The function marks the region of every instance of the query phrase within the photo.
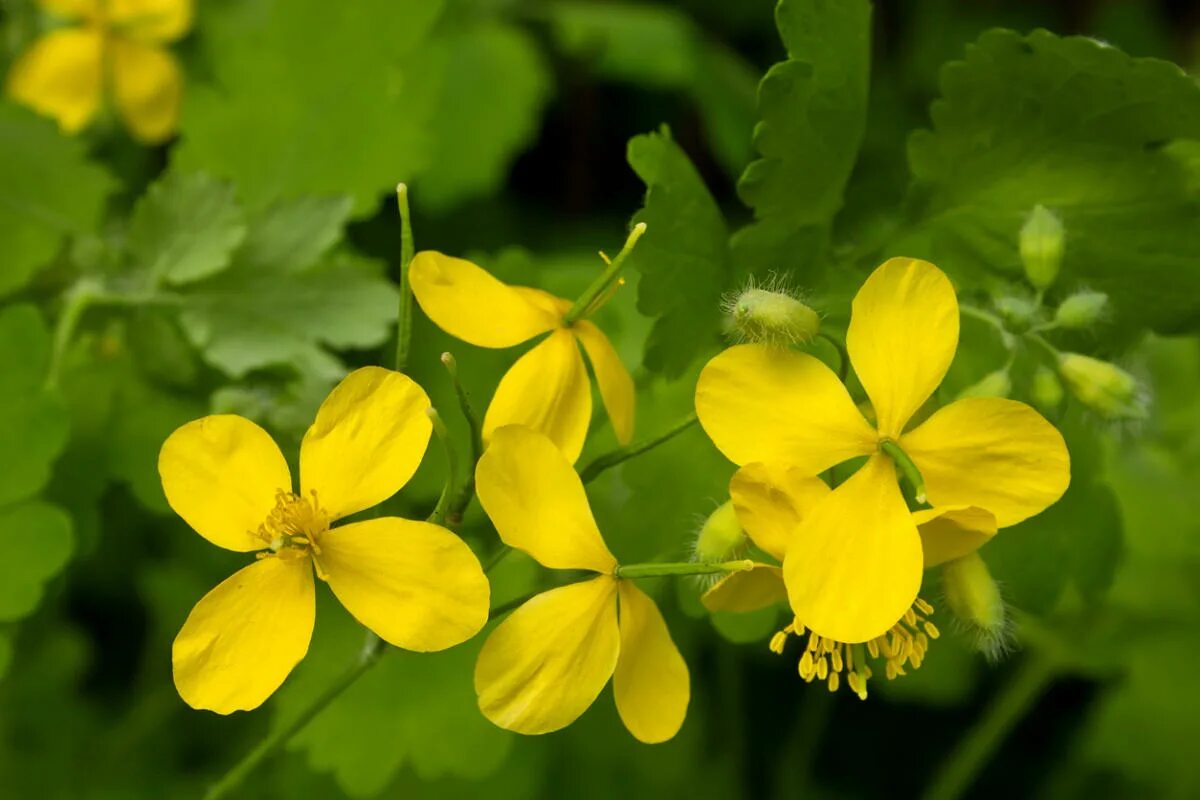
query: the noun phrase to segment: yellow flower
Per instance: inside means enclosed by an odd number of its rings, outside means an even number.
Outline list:
[[[41,37],[11,67],[6,88],[10,97],[56,120],[64,131],[74,133],[94,119],[108,97],[136,139],[155,144],[169,138],[177,128],[183,75],[175,59],[162,45],[179,39],[192,27],[192,0],[38,0],[44,9],[63,19],[80,22],[78,26],[55,29]]]
[[[740,468],[730,482],[731,503],[741,527],[761,550],[785,564],[790,547],[803,549],[803,542],[795,536],[807,515],[833,494],[825,483],[796,467],[780,464],[753,463]],[[865,700],[867,683],[873,672],[868,660],[884,659],[888,679],[905,674],[905,667],[919,668],[930,644],[940,633],[928,618],[933,607],[919,597],[888,630],[862,644],[839,641],[810,630],[798,670],[805,681],[822,680],[834,692],[843,684]],[[926,569],[959,559],[986,543],[997,531],[995,518],[989,511],[971,506],[951,506],[912,512],[912,521],[918,530]],[[727,575],[703,596],[704,605],[712,611],[748,612],[788,599],[783,568],[762,562],[751,570]],[[803,636],[808,626],[798,617],[772,640],[772,650],[780,654],[789,635]],[[813,553],[801,552],[800,557],[813,558]]]
[[[474,554],[458,537],[438,525],[384,516],[331,528],[332,522],[380,503],[401,488],[417,469],[430,438],[429,400],[423,390],[405,375],[372,366],[351,373],[330,393],[303,439],[300,455],[300,493],[295,495],[288,464],[267,432],[238,415],[211,415],[180,427],[163,444],[158,463],[164,491],[172,508],[200,535],[228,551],[257,552],[257,560],[225,580],[196,604],[173,643],[173,664],[176,687],[189,706],[225,713],[256,708],[276,690],[307,651],[315,619],[313,568],[355,618],[392,645],[414,651],[439,651],[471,638],[487,622],[489,585]]]
[[[541,593],[525,603],[495,629],[482,648],[475,671],[475,687],[481,712],[499,727],[525,734],[541,734],[567,727],[589,707],[612,676],[617,709],[627,729],[641,742],[656,743],[671,739],[683,723],[690,695],[688,670],[654,602],[629,580],[616,578],[617,561],[606,546],[595,523],[581,481],[567,460],[547,437],[522,426],[506,426],[494,432],[492,442],[478,464],[476,475],[479,500],[505,543],[524,551],[548,568],[592,571],[598,576]]]
[[[473,263],[427,250],[414,256],[409,275],[413,294],[427,316],[448,334],[474,345],[489,348],[508,348],[545,333],[550,335],[518,359],[503,377],[484,417],[483,432],[486,441],[498,427],[513,424],[525,425],[548,436],[573,463],[581,453],[591,417],[592,397],[586,368],[578,347],[585,349],[618,441],[625,445],[632,437],[634,421],[634,389],[632,379],[609,340],[597,326],[583,318],[566,325],[564,318],[572,303],[535,288],[506,285]]]
[[[986,397],[966,398],[947,405],[910,430],[907,423],[941,383],[958,345],[959,313],[954,289],[944,274],[928,262],[898,257],[887,261],[870,276],[855,297],[846,342],[850,360],[874,408],[878,425],[869,424],[835,374],[811,355],[753,345],[734,346],[710,360],[697,385],[696,408],[702,426],[719,449],[739,466],[756,462],[789,464],[810,476],[856,456],[869,456],[867,463],[806,515],[783,566],[793,613],[820,636],[846,643],[867,642],[892,628],[916,602],[924,561],[919,533],[898,486],[894,462],[883,448],[899,447],[920,469],[928,502],[937,507],[975,506],[990,511],[999,527],[1007,527],[1040,512],[1060,498],[1069,483],[1069,458],[1062,436],[1030,406],[1010,399]]]

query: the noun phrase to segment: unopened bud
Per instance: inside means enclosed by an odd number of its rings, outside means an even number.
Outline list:
[[[1056,410],[1061,404],[1065,395],[1065,391],[1060,380],[1053,370],[1045,366],[1038,366],[1033,376],[1031,391],[1031,398],[1036,406],[1044,412],[1050,412]]]
[[[1075,353],[1064,353],[1059,358],[1059,371],[1073,395],[1083,404],[1108,419],[1144,419],[1147,413],[1145,393],[1135,377],[1112,363]]]
[[[1011,627],[999,588],[977,551],[944,564],[942,568],[943,589],[948,606],[963,626],[973,635],[975,647],[990,660],[997,661],[1007,652],[1011,644]]]
[[[779,346],[785,346],[803,343],[812,339],[819,330],[820,320],[815,311],[788,292],[778,287],[768,288],[757,288],[752,286],[726,300],[724,307],[727,317],[727,326],[739,340]]]
[[[1011,394],[1012,388],[1011,378],[1007,369],[1000,369],[990,373],[974,384],[962,390],[958,395],[958,399],[973,397],[1007,397]]]
[[[1107,309],[1108,297],[1105,293],[1090,291],[1082,291],[1074,294],[1065,299],[1058,307],[1055,314],[1055,323],[1060,327],[1068,329],[1085,329],[1090,327],[1102,318]]]
[[[710,514],[701,528],[696,540],[693,551],[695,560],[702,562],[722,562],[730,559],[744,545],[746,538],[731,501],[727,501]]]
[[[1024,331],[1030,328],[1036,320],[1038,308],[1036,304],[1030,299],[1014,296],[1007,296],[995,299],[995,307],[1010,328],[1016,331]]]
[[[1057,278],[1064,253],[1064,228],[1058,215],[1038,204],[1028,216],[1020,232],[1019,248],[1026,275],[1032,285],[1042,291],[1051,286]]]

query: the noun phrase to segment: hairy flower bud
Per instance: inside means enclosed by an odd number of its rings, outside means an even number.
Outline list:
[[[958,399],[973,397],[1007,397],[1011,394],[1012,388],[1011,378],[1007,369],[999,369],[988,374],[978,381],[962,390],[958,395]]]
[[[1055,411],[1062,403],[1065,393],[1063,386],[1056,373],[1051,369],[1045,366],[1038,366],[1033,376],[1031,391],[1031,398],[1036,406],[1044,412]]]
[[[1085,329],[1091,326],[1101,319],[1107,309],[1108,297],[1105,293],[1090,291],[1080,291],[1066,298],[1058,307],[1056,311],[1054,321],[1060,327],[1068,329]]]
[[[1143,419],[1147,413],[1145,393],[1135,377],[1112,363],[1075,353],[1063,353],[1059,359],[1059,371],[1073,395],[1082,403],[1106,418],[1113,419]]]
[[[710,514],[703,524],[697,537],[693,551],[695,560],[703,562],[720,562],[728,560],[744,545],[746,538],[737,517],[731,501],[727,501]]]
[[[762,288],[752,286],[726,299],[723,309],[727,315],[727,327],[739,340],[779,346],[785,346],[807,342],[813,338],[819,330],[820,320],[816,312],[778,284],[773,282]]]
[[[1032,285],[1041,291],[1053,284],[1058,275],[1064,252],[1064,229],[1060,218],[1053,212],[1038,204],[1028,216],[1020,232],[1019,248],[1026,275]]]
[[[1004,296],[995,300],[996,309],[1011,329],[1018,331],[1024,331],[1030,328],[1036,320],[1038,312],[1038,307],[1031,299],[1015,296]]]
[[[986,564],[976,551],[958,559],[945,563],[942,568],[943,591],[949,608],[973,636],[976,649],[993,661],[999,660],[1009,649],[1011,642],[1011,627],[1001,593]]]

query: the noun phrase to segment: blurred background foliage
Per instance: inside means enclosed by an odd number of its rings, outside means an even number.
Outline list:
[[[998,665],[984,662],[950,620],[922,670],[893,684],[877,681],[869,702],[804,685],[764,644],[784,612],[706,616],[693,583],[650,581],[693,672],[693,704],[681,734],[661,747],[635,744],[604,700],[563,734],[521,739],[491,726],[476,712],[470,676],[478,641],[436,656],[392,654],[244,783],[244,797],[879,797],[1200,797],[1200,683],[1190,669],[1200,656],[1200,339],[1200,87],[1174,64],[1196,64],[1200,11],[1193,3],[1080,0],[1054,2],[834,1],[633,3],[572,0],[202,0],[192,33],[177,46],[187,84],[178,139],[157,148],[139,146],[108,116],[74,139],[11,101],[0,103],[0,784],[0,796],[60,798],[194,797],[273,728],[287,723],[356,657],[362,630],[333,602],[322,608],[310,655],[264,710],[225,718],[186,709],[170,683],[170,643],[194,601],[242,562],[203,542],[167,510],[154,465],[162,439],[179,424],[215,409],[251,416],[294,447],[328,388],[351,366],[391,360],[400,233],[391,191],[398,178],[410,183],[418,247],[473,257],[504,279],[575,297],[601,268],[595,250],[618,248],[631,217],[650,224],[622,290],[600,319],[638,379],[640,434],[668,429],[688,412],[698,364],[721,345],[719,298],[751,276],[784,275],[839,331],[860,278],[887,254],[930,257],[953,277],[965,302],[1009,312],[1043,299],[1022,283],[1017,231],[1037,203],[1055,209],[1067,229],[1063,273],[1044,296],[1049,308],[1081,287],[1109,294],[1111,313],[1086,331],[1056,331],[1055,346],[1120,363],[1151,398],[1145,419],[1124,421],[1037,382],[1041,355],[987,322],[968,319],[942,401],[1000,368],[1065,431],[1073,456],[1073,486],[1058,507],[1003,534],[982,551],[1017,619],[1019,647]],[[600,477],[589,494],[613,549],[623,561],[686,556],[700,521],[723,499],[731,469],[697,429]],[[412,371],[442,409],[455,403],[438,355],[449,349],[480,408],[517,351],[476,351],[416,319]],[[5,70],[50,22],[32,0],[5,0],[0,65]],[[421,517],[435,502],[445,468],[434,452],[394,508]],[[528,592],[547,576],[515,555],[493,572],[496,604]],[[475,505],[459,528],[483,557],[495,548],[494,535]],[[601,418],[581,463],[616,444]],[[456,437],[467,436],[457,414],[444,413]]]

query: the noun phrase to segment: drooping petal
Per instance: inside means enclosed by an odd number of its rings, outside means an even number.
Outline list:
[[[483,438],[488,441],[495,430],[506,425],[525,425],[544,434],[554,442],[573,464],[582,451],[592,413],[591,391],[584,363],[573,334],[566,330],[557,330],[518,359],[503,377],[485,414],[483,425]]]
[[[410,284],[415,298],[427,316],[439,327],[452,336],[479,347],[500,348],[511,347],[558,326],[561,318],[540,303],[532,302],[528,296],[505,284],[472,262],[433,251],[423,251],[415,255],[409,269]]]
[[[804,516],[829,494],[830,489],[824,482],[791,465],[759,462],[744,466],[735,473],[730,482],[729,491],[739,523],[758,547],[781,561]]]
[[[125,34],[142,41],[163,43],[179,39],[191,28],[194,10],[192,0],[107,0],[109,19],[120,27]]]
[[[781,567],[763,564],[756,564],[751,570],[732,573],[723,578],[709,589],[701,598],[704,606],[711,611],[744,612],[753,611],[788,600]]]
[[[481,712],[498,727],[524,734],[540,734],[562,729],[579,717],[593,702],[612,675],[617,663],[620,647],[616,597],[617,581],[609,575],[540,593],[515,611],[492,632],[481,650],[475,668],[474,684]]]
[[[900,443],[922,473],[928,500],[934,506],[976,505],[992,512],[999,527],[1008,527],[1044,510],[1064,495],[1070,480],[1070,458],[1062,435],[1032,407],[1010,399],[981,397],[962,399],[940,409],[916,429],[902,437]]]
[[[183,84],[183,77],[175,58],[159,45],[142,43],[129,39],[114,37],[111,41],[110,53],[114,100],[119,113],[135,137],[144,142],[155,144],[170,138],[177,131]]]
[[[481,504],[505,543],[527,553],[545,566],[554,569],[586,569],[610,574],[618,563],[605,544],[595,522],[582,484],[577,473],[548,438],[524,426],[509,426],[497,430],[476,468],[476,487]]]
[[[690,679],[687,666],[672,639],[661,613],[651,598],[630,581],[620,581],[619,586],[620,610],[620,653],[613,677],[614,696],[618,712],[627,729],[640,741],[651,744],[667,741],[677,733],[684,721],[690,697]]]
[[[284,456],[266,431],[251,421],[237,415],[211,415],[183,425],[169,436],[160,450],[158,468],[165,496],[172,509],[199,534],[220,547],[241,552],[263,549],[267,544],[254,534],[275,506],[277,493],[292,491],[291,475]]]
[[[195,605],[172,645],[173,678],[180,696],[193,708],[210,710],[223,714],[259,707],[282,683],[307,652],[315,620],[315,597],[311,565],[307,558],[287,559],[269,556],[243,568],[208,593]]]
[[[394,494],[409,480],[421,462],[429,441],[432,424],[427,412],[430,406],[428,397],[420,386],[403,374],[378,367],[366,367],[353,371],[336,386],[322,404],[301,445],[300,466],[302,493],[306,496],[316,490],[321,507],[336,519],[376,505]]]
[[[930,263],[910,258],[892,258],[876,269],[863,285],[854,299],[846,343],[851,362],[874,406],[880,435],[897,438],[913,414],[937,388],[949,367],[957,347],[959,331],[959,312],[954,288],[944,273]]]
[[[317,563],[334,594],[358,621],[394,646],[417,652],[441,651],[473,637],[487,621],[490,595],[489,584],[473,552],[458,536],[435,524],[385,517],[337,527],[320,535]]]
[[[997,533],[996,517],[985,509],[973,506],[944,506],[914,512],[913,517],[921,537],[924,556],[924,568],[928,569],[964,556],[978,549]]]
[[[874,451],[877,436],[862,416],[838,377],[816,358],[803,353],[753,344],[731,347],[709,361],[700,374],[696,391],[696,410],[702,426],[719,450],[734,463],[776,462],[791,463],[811,475],[850,458]]]
[[[576,322],[573,329],[583,346],[591,363],[605,408],[611,421],[618,442],[624,446],[631,441],[634,427],[635,405],[635,393],[633,379],[610,342],[601,330],[587,319]]]
[[[822,636],[848,643],[864,642],[881,634],[897,622],[915,600],[922,580],[922,550],[917,528],[899,490],[894,468],[887,456],[877,454],[806,516],[784,562],[784,575],[792,608],[798,620]]]
[[[21,55],[8,73],[7,94],[18,102],[56,120],[63,130],[72,133],[80,130],[92,120],[100,108],[102,97],[103,38],[98,30],[91,28],[74,28],[53,31],[43,36]]]

